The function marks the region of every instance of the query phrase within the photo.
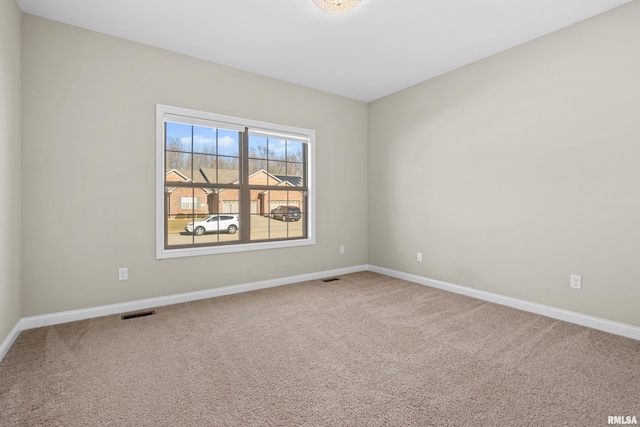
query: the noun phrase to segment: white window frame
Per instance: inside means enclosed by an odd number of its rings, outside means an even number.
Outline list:
[[[157,104],[156,109],[156,258],[161,259],[263,250],[312,245],[316,245],[316,240],[315,137],[314,130],[223,115],[167,105]],[[307,186],[308,190],[307,199],[307,237],[300,239],[230,244],[215,246],[201,246],[175,249],[165,248],[165,233],[164,229],[165,213],[165,133],[164,120],[172,121],[181,120],[189,124],[207,123],[210,127],[212,122],[217,123],[226,128],[247,128],[254,133],[263,131],[271,135],[277,134],[303,141],[307,144]]]

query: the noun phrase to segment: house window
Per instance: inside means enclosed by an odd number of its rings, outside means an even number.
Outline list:
[[[163,105],[157,105],[157,258],[163,258],[276,248],[315,244],[314,146],[315,131]]]
[[[199,197],[180,197],[180,209],[183,210],[191,211],[195,207],[199,207],[200,204]]]

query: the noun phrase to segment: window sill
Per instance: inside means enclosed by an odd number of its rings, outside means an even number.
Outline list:
[[[316,243],[314,238],[303,239],[265,242],[237,244],[231,245],[194,247],[175,249],[165,249],[159,241],[156,252],[156,259],[166,259],[186,257],[197,256],[254,251],[314,245]]]

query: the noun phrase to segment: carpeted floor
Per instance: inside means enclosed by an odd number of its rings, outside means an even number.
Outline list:
[[[159,308],[155,315],[126,320],[113,316],[24,331],[0,365],[0,426],[386,426],[607,426],[609,416],[635,416],[640,423],[640,342],[369,272],[346,275],[333,282],[315,281]]]

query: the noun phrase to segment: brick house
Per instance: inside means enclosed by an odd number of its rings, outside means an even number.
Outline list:
[[[238,189],[197,188],[167,187],[165,192],[166,196],[167,211],[171,217],[194,213],[202,215],[217,213],[239,213]],[[265,185],[282,187],[282,190],[251,190],[251,213],[265,216],[269,215],[270,211],[281,205],[288,205],[302,207],[303,191],[294,191],[302,182],[302,177],[273,175],[261,169],[249,176],[249,185]],[[179,170],[173,169],[167,172],[166,182],[184,182],[237,184],[239,180],[239,174],[237,170],[219,170],[208,168],[201,168],[193,171],[193,177],[190,178],[191,170]]]
[[[170,217],[173,217],[193,212],[197,214],[209,214],[209,197],[213,191],[207,189],[195,188],[195,189],[179,187],[170,187],[167,185],[166,190],[165,188],[167,212]],[[191,182],[192,180],[187,176],[186,171],[180,171],[173,169],[166,174],[166,182]]]

